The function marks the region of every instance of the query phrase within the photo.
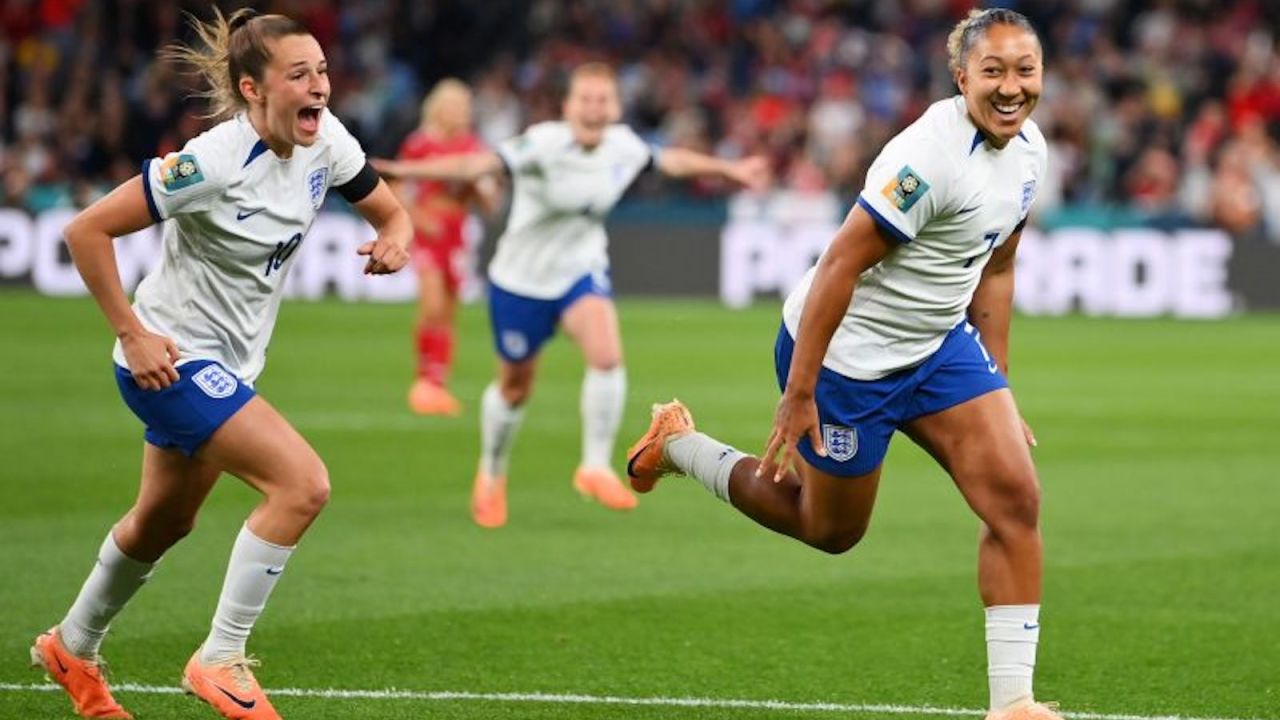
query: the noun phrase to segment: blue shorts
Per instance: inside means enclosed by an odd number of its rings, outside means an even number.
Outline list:
[[[807,437],[797,443],[797,451],[812,466],[831,475],[853,477],[869,473],[882,463],[894,431],[913,419],[938,412],[1007,386],[1006,380],[983,345],[976,329],[967,322],[962,322],[949,332],[940,348],[922,363],[873,381],[853,380],[823,366],[814,392],[827,457],[818,457]],[[775,346],[775,368],[780,389],[785,388],[795,342],[784,324],[779,332]]]
[[[181,379],[160,391],[140,389],[129,371],[117,365],[114,369],[118,386],[124,401],[145,426],[144,440],[159,448],[176,448],[189,457],[220,427],[256,394],[252,388],[213,360],[194,360],[177,367]]]
[[[503,359],[513,363],[523,361],[537,354],[543,344],[552,337],[563,313],[576,301],[584,296],[593,295],[608,298],[613,297],[608,272],[583,275],[562,297],[549,300],[531,298],[511,293],[490,282],[488,294],[491,325],[496,350]]]

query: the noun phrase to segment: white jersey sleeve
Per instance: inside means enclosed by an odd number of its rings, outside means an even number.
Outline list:
[[[143,170],[144,188],[149,210],[157,223],[177,215],[208,210],[226,187],[235,169],[235,165],[216,132],[206,132],[188,142],[180,151],[170,153],[163,157],[145,160]]]
[[[1032,148],[1035,159],[1033,164],[1032,177],[1029,181],[1023,183],[1022,188],[1020,211],[1017,228],[1021,229],[1025,224],[1036,199],[1038,190],[1043,184],[1047,175],[1048,155],[1047,143],[1042,133],[1036,123],[1028,121],[1023,127],[1023,133]]]
[[[337,187],[344,185],[354,178],[363,168],[366,163],[366,156],[360,144],[335,115],[327,109],[323,112],[321,124],[323,133],[331,145],[331,170],[329,187]]]
[[[531,174],[540,174],[544,160],[549,154],[558,137],[563,134],[555,124],[542,123],[529,127],[521,134],[506,140],[499,144],[497,151],[512,176]]]
[[[919,133],[903,133],[887,144],[868,170],[865,185],[856,202],[876,219],[876,223],[901,243],[911,242],[934,217],[949,211],[951,188],[956,171],[949,154],[931,138]]]

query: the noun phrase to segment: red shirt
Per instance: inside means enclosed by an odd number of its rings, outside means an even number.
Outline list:
[[[421,180],[416,182],[415,202],[421,207],[430,211],[443,223],[460,228],[468,213],[467,200],[468,184],[449,181]],[[469,132],[450,138],[445,138],[416,129],[404,139],[400,149],[399,160],[414,160],[484,151],[485,147],[478,137]]]

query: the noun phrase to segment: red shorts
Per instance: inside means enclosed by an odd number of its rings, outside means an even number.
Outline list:
[[[461,264],[464,260],[464,244],[461,225],[455,229],[451,228],[437,235],[429,236],[419,232],[414,233],[412,255],[416,269],[420,274],[428,268],[435,268],[443,274],[447,291],[455,296],[459,292],[463,279]]]

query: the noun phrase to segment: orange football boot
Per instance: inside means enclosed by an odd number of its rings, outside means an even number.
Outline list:
[[[649,493],[661,477],[670,474],[678,474],[682,472],[667,460],[665,454],[665,443],[671,439],[695,431],[694,422],[690,412],[680,401],[674,399],[670,403],[652,405],[652,421],[648,430],[627,452],[627,472],[632,488],[639,493]]]
[[[201,649],[197,649],[184,669],[181,685],[184,690],[210,705],[225,718],[232,720],[281,720],[252,673],[251,667],[259,665],[256,659],[240,655],[222,661],[206,664],[201,661]]]
[[[506,476],[490,476],[478,469],[474,480],[471,504],[473,520],[483,528],[499,528],[507,523]]]
[[[1064,720],[1058,712],[1056,703],[1040,703],[1028,698],[1016,702],[1002,709],[989,712],[985,720]]]
[[[38,636],[31,649],[32,667],[43,667],[47,675],[65,689],[78,715],[88,718],[107,718],[132,720],[132,716],[113,698],[105,678],[106,663],[99,657],[85,659],[71,653],[61,641],[56,625],[48,631]]]
[[[593,499],[610,509],[622,511],[634,509],[638,504],[638,499],[628,491],[614,472],[608,468],[592,467],[579,467],[575,473],[572,486],[586,499]]]
[[[418,378],[411,386],[408,397],[408,404],[412,412],[422,415],[456,417],[462,414],[462,405],[447,389],[424,378]]]

